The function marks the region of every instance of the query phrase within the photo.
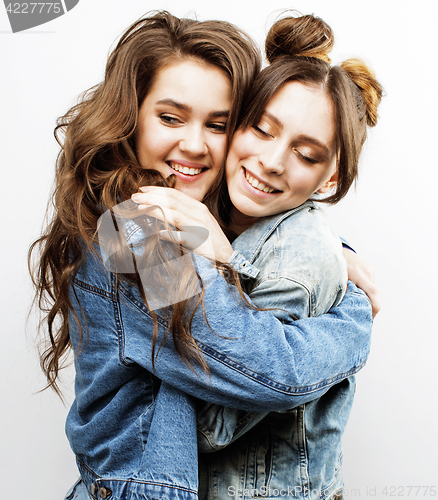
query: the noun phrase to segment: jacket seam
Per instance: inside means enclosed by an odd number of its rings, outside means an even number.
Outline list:
[[[340,374],[330,379],[326,379],[316,384],[300,387],[288,386],[274,381],[253,371],[230,359],[226,356],[195,340],[196,343],[203,353],[210,357],[215,359],[231,369],[237,371],[260,384],[270,388],[280,393],[287,394],[309,394],[317,391],[329,385],[333,385],[337,380],[341,380],[350,376],[356,373],[365,366],[366,360],[357,366],[353,367],[348,371]]]
[[[120,309],[120,303],[118,298],[117,289],[117,280],[115,275],[111,272],[111,284],[113,292],[113,297],[112,304],[113,302],[114,320],[115,324],[117,333],[118,341],[119,353],[119,360],[125,367],[131,367],[135,364],[128,362],[124,355],[125,349],[125,338],[122,317]]]
[[[191,493],[197,493],[197,491],[187,487],[167,483],[157,482],[146,480],[143,481],[141,480],[131,478],[105,477],[100,476],[91,469],[83,462],[77,457],[76,458],[77,462],[92,475],[95,477],[96,481],[103,483],[107,481],[121,482],[125,483],[146,484],[163,487],[179,490]]]
[[[202,424],[201,425],[198,421],[197,426],[197,432],[203,435],[208,444],[212,450],[213,451],[222,449],[227,446],[227,445],[228,444],[224,445],[217,444],[214,438],[213,434],[207,427]],[[207,452],[202,451],[201,453],[211,453],[209,452],[211,451]]]
[[[346,288],[343,284],[339,284],[334,288],[333,288],[331,292],[324,302],[320,306],[317,311],[315,308],[315,316],[323,314],[332,307],[339,305],[342,299],[345,294]],[[336,301],[337,296],[344,291],[344,293],[340,300]]]
[[[199,341],[195,339],[195,342],[204,354],[252,380],[279,393],[286,394],[301,395],[310,394],[347,377],[358,372],[366,364],[366,360],[346,372],[340,374],[330,379],[326,379],[315,384],[306,386],[288,386],[274,381],[230,359],[225,355],[218,352]],[[74,278],[76,284],[86,290],[106,298],[112,300],[114,309],[119,306],[113,294]],[[144,314],[150,318],[152,317],[144,304],[140,303],[133,295],[120,284],[118,286],[120,293]],[[114,314],[119,342],[119,358],[123,365],[128,367],[132,366],[123,357],[120,352],[120,330],[123,326],[116,320],[117,314],[115,309]],[[168,330],[168,326],[157,314],[157,321]]]
[[[304,493],[305,497],[310,498],[310,493],[309,462],[307,442],[305,419],[305,415],[306,405],[300,405],[297,409],[298,422],[299,428],[298,434],[299,438],[300,472],[300,478]]]
[[[72,282],[79,287],[91,293],[93,293],[100,296],[110,300],[113,300],[114,297],[111,292],[108,292],[102,289],[82,281],[77,278],[73,278]]]
[[[252,293],[256,290],[258,286],[268,282],[272,281],[276,282],[282,280],[286,280],[291,281],[296,284],[300,286],[307,292],[308,298],[308,316],[310,317],[314,316],[314,309],[315,309],[314,305],[315,301],[314,296],[314,291],[310,289],[305,282],[291,276],[284,276],[283,274],[272,276],[272,274],[263,279],[257,280],[256,286],[252,289],[250,293]],[[274,307],[275,310],[279,308]]]
[[[147,316],[151,319],[153,319],[152,316],[146,306],[146,305],[137,300],[126,288],[119,284],[119,289],[120,293],[136,307],[139,311]],[[157,313],[157,320],[160,325],[167,329],[168,329],[168,325]]]
[[[283,394],[303,395],[310,394],[336,382],[358,372],[365,364],[366,360],[347,371],[329,379],[326,379],[312,385],[302,386],[288,386],[277,382],[247,368],[240,363],[234,361],[199,341],[195,339],[196,344],[206,356],[214,359],[229,368],[264,386]],[[118,286],[118,291],[123,295],[142,313],[152,319],[152,317],[144,304],[139,301],[126,289],[119,283]],[[92,286],[79,280],[75,279],[79,286],[89,291],[110,299],[114,302],[113,308],[119,307],[117,299],[114,295]],[[121,323],[116,321],[117,315],[116,310],[114,311],[120,348],[120,330],[122,327]],[[157,315],[157,320],[160,325],[167,329],[168,325],[161,317]],[[122,363],[126,366],[130,366],[120,353],[119,350],[119,357]]]

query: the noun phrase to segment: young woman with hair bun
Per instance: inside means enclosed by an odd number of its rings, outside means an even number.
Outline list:
[[[60,394],[58,383],[65,355],[73,349],[76,374],[75,397],[67,418],[66,433],[77,460],[80,478],[67,499],[133,498],[195,500],[198,496],[198,463],[195,398],[248,411],[284,411],[323,395],[330,387],[359,370],[368,358],[371,329],[371,310],[367,298],[352,285],[339,307],[320,317],[293,322],[250,304],[225,256],[230,244],[215,248],[217,263],[194,254],[181,261],[180,247],[159,238],[166,226],[157,221],[167,209],[143,212],[129,199],[142,185],[161,186],[166,192],[177,193],[215,221],[214,231],[221,234],[221,227],[211,215],[219,212],[224,159],[239,116],[241,105],[260,66],[258,51],[247,36],[228,22],[179,19],[166,12],[156,12],[138,21],[127,30],[108,59],[104,81],[83,95],[79,103],[60,119],[57,134],[61,149],[58,159],[52,221],[31,250],[41,249],[34,275],[38,305],[46,314],[47,333],[40,358],[49,385]],[[183,295],[192,285],[199,285],[200,292]],[[150,278],[159,278],[151,287]]]
[[[336,203],[344,197],[357,177],[360,152],[365,141],[368,127],[376,124],[382,89],[372,72],[363,61],[354,58],[332,67],[329,56],[334,41],[331,29],[324,21],[312,15],[282,18],[271,27],[266,40],[266,54],[270,64],[257,77],[243,111],[243,118],[232,141],[226,164],[228,211],[222,214],[235,238],[228,254],[230,263],[245,277],[244,287],[254,305],[273,309],[272,313],[286,325],[294,320],[323,314],[341,302],[347,283],[347,275],[339,239],[333,235],[319,207],[320,203]],[[341,438],[348,420],[355,390],[354,375],[335,384],[319,398],[286,411],[253,414],[209,404],[198,407],[198,431],[200,451],[200,498],[208,500],[266,498],[342,499],[343,491]],[[216,238],[213,245],[221,247],[226,255],[227,240],[215,232],[215,224],[204,210],[196,210],[197,202],[184,199],[180,193],[161,188],[152,188],[135,200],[146,205],[167,202],[166,219],[176,225],[204,225]],[[190,246],[190,238],[181,231],[174,234],[185,245]],[[273,350],[265,360],[268,365],[275,355]],[[315,364],[322,355],[315,352]]]

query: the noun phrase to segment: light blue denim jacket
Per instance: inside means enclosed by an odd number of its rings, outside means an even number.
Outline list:
[[[352,285],[341,305],[320,318],[283,323],[270,312],[252,310],[236,299],[227,282],[206,259],[194,256],[197,270],[205,284],[204,312],[199,307],[193,318],[192,331],[196,342],[209,367],[209,373],[188,367],[176,352],[169,335],[161,347],[153,368],[151,359],[153,330],[153,320],[137,287],[120,280],[92,251],[87,250],[82,264],[71,284],[71,298],[75,312],[85,332],[84,341],[79,345],[78,330],[72,314],[70,325],[70,334],[75,356],[75,399],[67,416],[66,433],[75,454],[83,483],[70,494],[69,498],[81,498],[79,489],[95,498],[164,500],[169,499],[196,500],[198,487],[198,464],[195,398],[248,412],[279,411],[291,408],[321,396],[335,384],[359,370],[364,364],[369,353],[372,321],[370,304],[362,292]],[[116,228],[121,239],[140,249],[146,235],[135,223],[124,227],[121,220]],[[158,346],[168,325],[159,318]]]
[[[284,497],[289,498],[330,499],[342,489],[341,458],[341,437],[346,425],[353,400],[355,384],[353,376],[333,387],[320,398],[291,410],[275,413],[251,414],[210,404],[199,405],[198,413],[199,447],[202,452],[200,456],[200,498],[211,500],[231,498],[247,499],[262,496],[266,498]],[[280,308],[272,313],[284,322],[290,322],[289,313],[300,319],[323,314],[341,301],[347,285],[347,273],[340,240],[332,232],[323,212],[312,201],[286,213],[262,219],[253,225],[233,242],[234,253],[229,261],[248,279],[246,288],[253,303],[262,308]],[[315,353],[315,364],[319,353]]]

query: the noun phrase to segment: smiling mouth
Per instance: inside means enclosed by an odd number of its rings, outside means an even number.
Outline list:
[[[185,175],[193,176],[201,173],[207,169],[206,167],[202,168],[190,168],[186,166],[183,166],[177,163],[173,162],[166,162],[169,167],[176,171]]]
[[[245,178],[250,185],[254,188],[262,192],[267,193],[279,192],[279,191],[259,181],[253,177],[248,173],[244,167],[243,166]]]

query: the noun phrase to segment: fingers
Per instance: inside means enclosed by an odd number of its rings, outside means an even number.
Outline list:
[[[177,227],[184,222],[183,212],[188,208],[178,200],[174,193],[178,193],[175,189],[171,188],[157,187],[148,186],[140,188],[141,193],[136,193],[131,196],[132,201],[137,204],[139,210],[144,210],[155,206],[158,208],[150,215],[162,221],[173,225]]]
[[[131,196],[132,201],[138,204],[138,209],[145,209],[146,207],[157,206],[162,208],[168,222],[178,227],[182,224],[209,227],[216,224],[213,217],[206,206],[202,203],[172,188],[156,187],[140,188],[147,192],[136,193]],[[158,209],[156,218],[163,220],[162,216],[158,215]]]
[[[165,221],[183,231],[184,234],[178,234],[178,242],[190,249],[196,249],[196,253],[210,258],[214,258],[222,262],[227,262],[232,253],[232,247],[215,218],[204,204],[172,188],[149,186],[141,188],[142,192],[132,195],[132,201],[138,204],[140,209],[148,209],[156,204],[157,208],[151,215],[160,220]],[[166,236],[171,237],[171,232]]]
[[[131,198],[138,206],[138,210],[144,210],[154,206],[158,207],[150,214],[156,218],[174,225],[174,226],[178,227],[182,224],[187,224],[196,222],[198,210],[192,207],[189,207],[174,197],[167,194],[163,189],[171,192],[175,191],[174,189],[160,188],[161,192],[135,193]],[[185,214],[191,214],[192,216],[190,222]]]
[[[380,295],[378,290],[374,283],[375,275],[373,266],[371,266],[354,252],[348,249],[344,249],[344,257],[346,258],[348,271],[348,278],[355,283],[357,287],[361,288],[369,297],[372,307],[373,318],[381,310],[381,304]]]
[[[381,301],[379,292],[378,288],[374,285],[374,273],[371,274],[363,272],[360,274],[358,274],[354,282],[360,288],[365,292],[369,299],[371,303],[372,307],[372,311],[373,319],[381,309]]]
[[[140,193],[136,193],[132,196],[132,200],[141,204],[159,204],[164,203],[166,207],[180,210],[189,208],[194,210],[197,209],[201,209],[205,206],[200,202],[192,198],[186,194],[179,191],[177,189],[154,186],[140,187]],[[159,199],[161,203],[157,203]]]
[[[200,247],[207,241],[209,234],[208,230],[202,227],[192,226],[187,226],[185,227],[181,227],[181,231],[177,231],[163,230],[159,232],[160,239],[180,244],[185,248],[190,250],[194,250]],[[210,256],[212,249],[208,249],[208,256]]]
[[[184,216],[180,212],[154,204],[150,205],[139,205],[137,209],[137,216],[140,211],[145,211],[147,216],[149,216],[169,224],[178,228],[184,223]]]
[[[139,205],[145,205],[149,206],[153,205],[157,205],[163,208],[170,208],[175,209],[180,203],[176,200],[164,193],[136,193],[131,196],[132,201],[133,201]]]
[[[377,315],[381,308],[381,303],[380,294],[377,288],[374,284],[370,284],[367,288],[366,292],[371,302],[372,308],[372,312],[373,318]]]
[[[181,237],[181,232],[179,231],[161,230],[158,234],[161,240],[168,241],[174,243],[181,244],[182,246]]]

